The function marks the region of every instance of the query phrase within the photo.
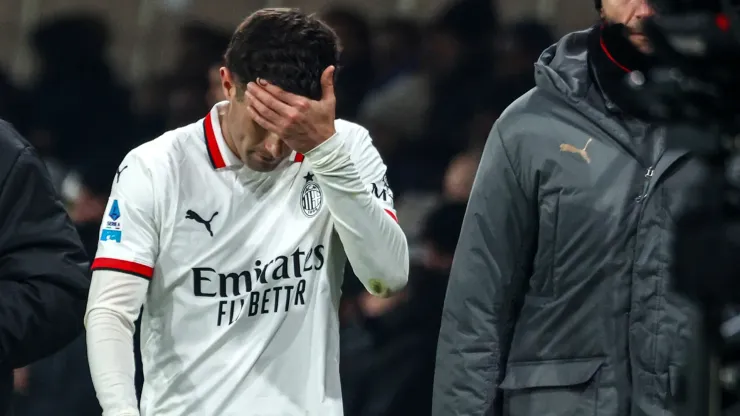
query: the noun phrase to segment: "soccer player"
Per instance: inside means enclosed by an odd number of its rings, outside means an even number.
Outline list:
[[[86,317],[90,366],[97,394],[106,416],[153,415],[234,415],[277,416],[306,415],[334,416],[343,414],[338,367],[338,303],[344,266],[347,260],[371,294],[387,296],[406,286],[408,270],[408,247],[393,210],[392,194],[385,179],[386,169],[365,128],[335,118],[334,73],[338,58],[337,36],[321,21],[291,9],[263,9],[249,16],[234,33],[219,75],[228,101],[217,104],[203,120],[170,132],[129,152],[118,168],[100,235]],[[139,411],[134,390],[133,324],[143,303],[141,344],[145,381]]]

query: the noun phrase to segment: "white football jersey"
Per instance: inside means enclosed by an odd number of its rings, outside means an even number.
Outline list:
[[[141,346],[145,378],[141,415],[172,416],[335,416],[343,414],[339,374],[338,305],[346,257],[319,184],[314,179],[309,161],[295,153],[272,173],[251,172],[228,148],[221,133],[217,105],[204,120],[168,133],[131,151],[123,160],[114,179],[93,270],[110,269],[134,274],[150,281],[142,319]],[[394,219],[392,194],[385,179],[386,168],[364,127],[337,119],[336,129],[362,178]]]

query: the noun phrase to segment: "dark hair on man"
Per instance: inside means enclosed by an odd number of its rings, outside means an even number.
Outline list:
[[[225,55],[225,65],[235,75],[238,88],[243,89],[247,83],[262,78],[289,92],[317,100],[321,98],[322,92],[320,80],[323,72],[329,66],[337,66],[339,58],[339,41],[332,29],[313,15],[306,15],[297,9],[279,8],[266,8],[258,11],[247,17],[233,35]],[[242,96],[241,90],[237,96]]]

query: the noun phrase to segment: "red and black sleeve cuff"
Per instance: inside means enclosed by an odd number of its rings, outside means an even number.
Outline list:
[[[93,262],[91,268],[92,271],[101,270],[108,270],[121,272],[141,277],[149,280],[153,277],[154,268],[133,262],[110,258],[96,258]]]
[[[389,215],[398,223],[398,219],[395,213],[392,211],[388,209],[385,209],[385,212]]]

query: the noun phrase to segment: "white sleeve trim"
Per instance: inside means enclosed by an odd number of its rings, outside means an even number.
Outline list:
[[[99,402],[103,410],[103,416],[139,416],[134,379],[135,375],[135,364],[133,350],[134,323],[145,300],[149,281],[127,273],[108,270],[100,270],[93,273],[85,319],[87,338],[88,359],[93,382]]]

